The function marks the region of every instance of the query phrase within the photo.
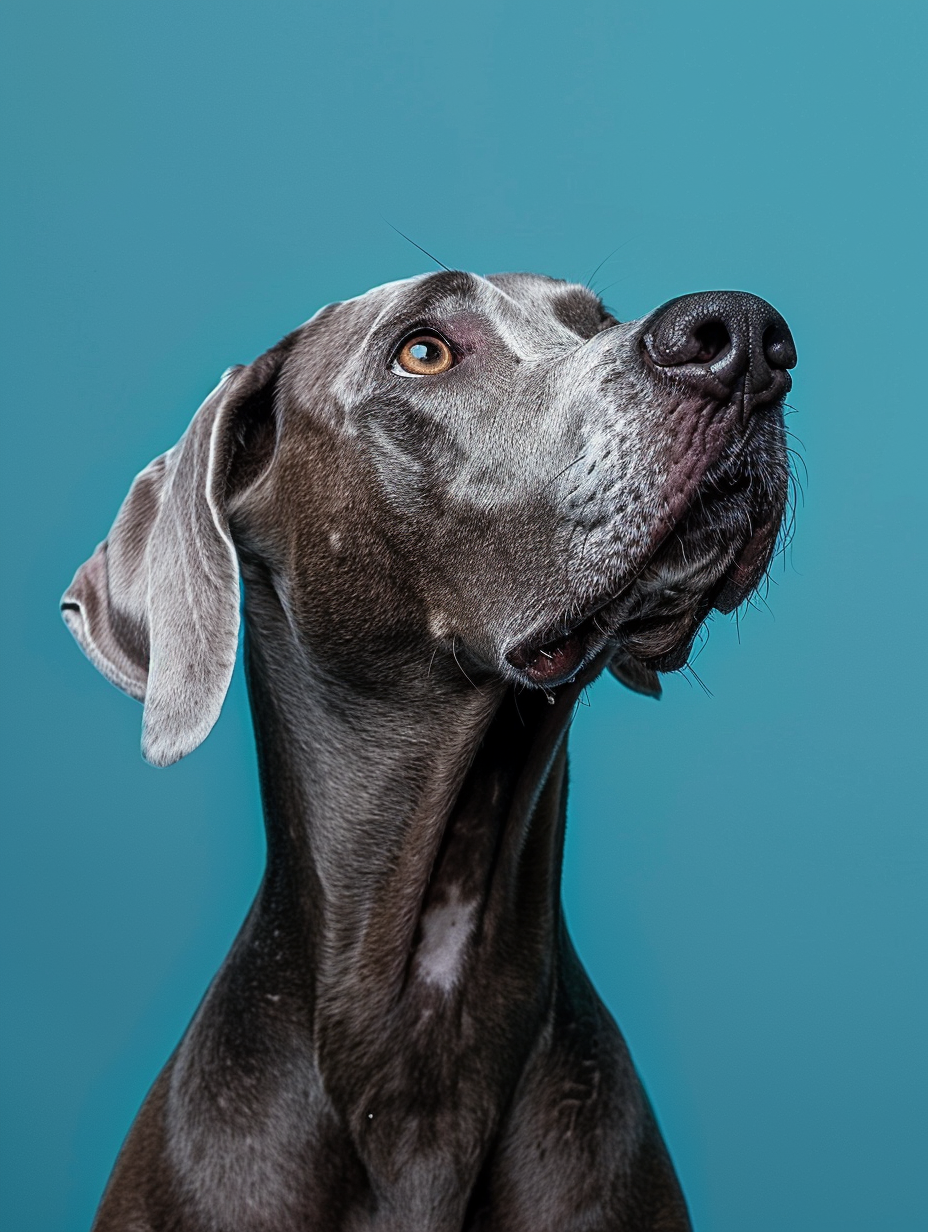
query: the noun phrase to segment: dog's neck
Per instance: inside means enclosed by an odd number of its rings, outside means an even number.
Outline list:
[[[507,1100],[552,1006],[561,923],[559,891],[566,791],[566,733],[583,680],[558,688],[552,705],[541,691],[521,692],[500,681],[473,683],[452,662],[425,659],[376,689],[329,676],[278,606],[259,596],[261,619],[248,621],[247,661],[268,833],[268,868],[251,924],[260,944],[284,956],[280,982],[300,1006],[329,1090],[356,1129],[366,1129],[379,1108],[421,1104],[420,1083],[455,1088],[450,1104],[461,1112],[468,1071],[485,1075],[488,1047],[500,1076],[500,1102]]]

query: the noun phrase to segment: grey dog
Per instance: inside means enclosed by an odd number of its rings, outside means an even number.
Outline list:
[[[535,275],[477,276],[451,270],[402,281],[325,308],[250,365],[228,371],[178,444],[138,475],[107,539],[77,574],[63,601],[64,617],[83,650],[108,679],[144,703],[143,754],[157,766],[175,762],[202,742],[218,716],[235,662],[243,578],[245,653],[267,826],[267,870],[247,920],[180,1044],[151,1089],[121,1152],[94,1224],[96,1232],[462,1232],[670,1232],[691,1226],[672,1166],[620,1033],[578,961],[564,926],[559,889],[566,801],[566,735],[580,692],[607,666],[632,689],[658,695],[658,672],[680,669],[708,612],[732,610],[754,590],[769,562],[784,512],[788,473],[782,407],[796,353],[786,323],[767,302],[741,292],[703,292],[671,301],[639,321],[620,323],[587,288]]]

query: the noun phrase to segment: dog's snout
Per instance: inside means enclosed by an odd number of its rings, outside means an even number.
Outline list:
[[[673,370],[674,375],[716,397],[728,397],[740,379],[745,378],[744,396],[752,401],[776,398],[789,387],[788,369],[796,364],[796,349],[789,329],[783,317],[765,300],[745,292],[705,292],[677,298],[663,307],[644,336],[643,345],[650,360],[659,369]]]

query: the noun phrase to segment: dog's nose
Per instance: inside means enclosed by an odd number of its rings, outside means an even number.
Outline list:
[[[791,385],[786,370],[796,365],[796,349],[789,329],[783,317],[765,300],[745,292],[717,291],[683,296],[664,305],[642,340],[649,356],[657,368],[672,370],[674,375],[715,397],[727,398],[741,378],[745,377],[744,397],[753,402],[779,397]]]

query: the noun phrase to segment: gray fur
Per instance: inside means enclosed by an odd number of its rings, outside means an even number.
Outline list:
[[[730,292],[675,301],[641,321],[618,324],[589,291],[538,276],[440,273],[389,285],[322,311],[251,365],[227,373],[178,444],[137,478],[107,540],[81,569],[63,600],[65,619],[84,651],[110,681],[145,703],[143,752],[161,766],[195,749],[216,721],[233,667],[242,572],[247,660],[268,836],[266,876],[240,936],[129,1134],[97,1216],[95,1232],[289,1232],[686,1230],[689,1219],[657,1127],[618,1030],[591,987],[566,935],[558,897],[566,791],[566,734],[579,693],[607,664],[628,687],[658,697],[658,672],[680,666],[707,611],[740,603],[764,572],[782,515],[787,470],[780,409],[792,344],[784,323],[763,301]],[[407,377],[392,360],[404,335],[428,327],[451,342],[459,362],[442,376]],[[731,343],[721,354],[699,350],[709,309]]]

